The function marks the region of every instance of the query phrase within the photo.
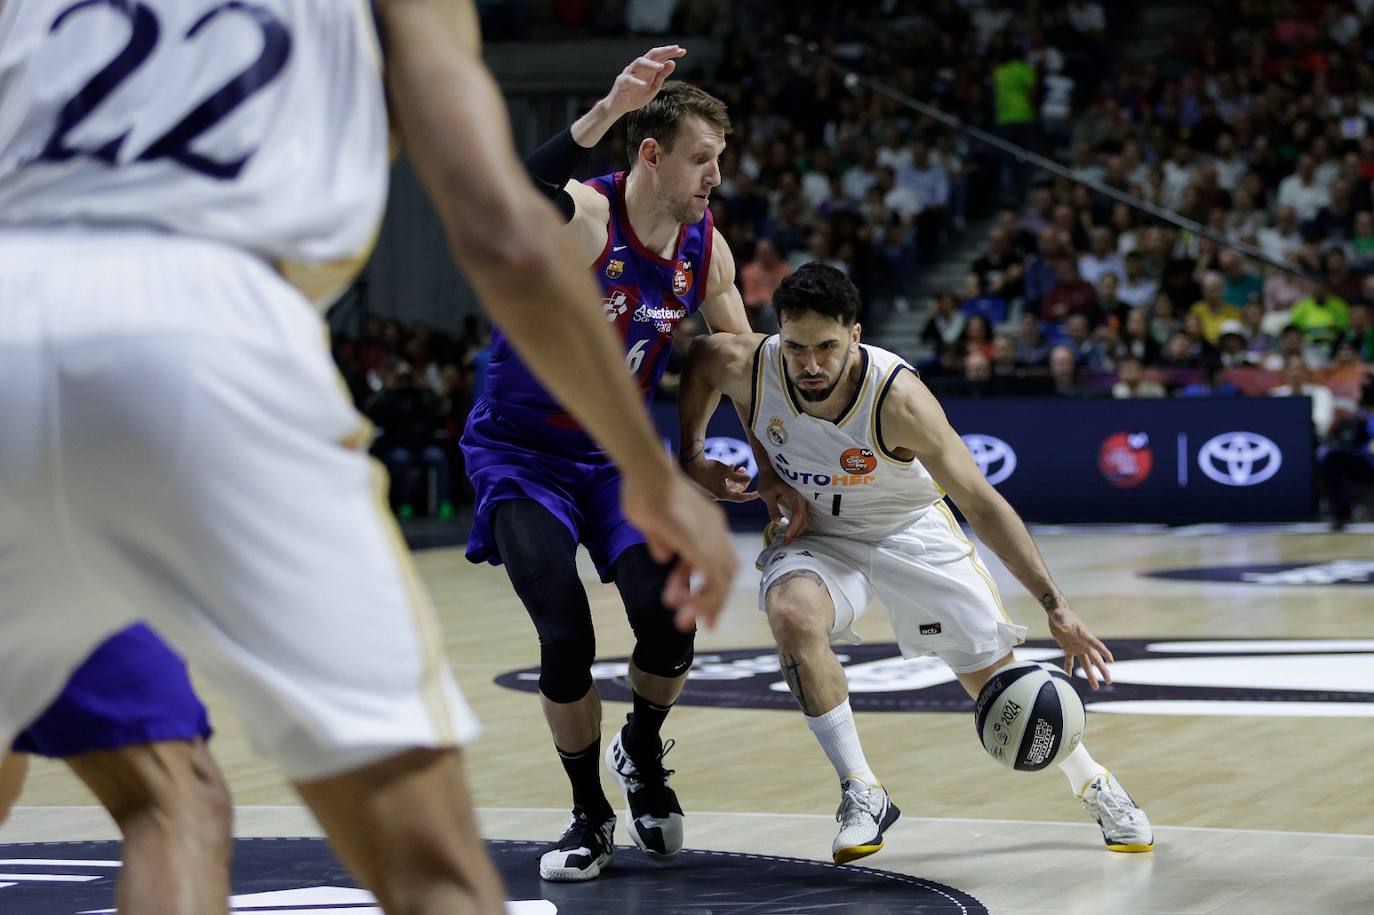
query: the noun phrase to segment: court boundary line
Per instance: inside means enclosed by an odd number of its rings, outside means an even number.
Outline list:
[[[1312,832],[1306,831],[1173,825],[1155,823],[1155,828],[1167,830],[1322,838],[1374,840],[1374,834]],[[903,815],[902,822],[1054,826],[1083,827],[1082,821],[1057,821],[951,817],[919,817]],[[687,815],[731,817],[765,817],[787,819],[819,820],[833,822],[833,815],[758,811],[749,812],[692,810]],[[493,813],[531,813],[568,814],[564,808],[532,807],[479,807],[474,808],[479,815]],[[48,810],[104,812],[104,808],[96,805],[15,805],[14,811],[39,811]],[[291,811],[309,815],[308,809],[300,805],[235,805],[234,811]]]

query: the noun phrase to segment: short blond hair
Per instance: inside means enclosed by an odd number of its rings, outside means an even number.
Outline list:
[[[699,87],[681,81],[669,81],[663,86],[653,100],[643,107],[629,114],[626,121],[627,137],[627,152],[631,167],[637,159],[639,149],[645,139],[652,138],[669,153],[687,118],[696,115],[726,134],[730,134],[732,128],[725,103]]]

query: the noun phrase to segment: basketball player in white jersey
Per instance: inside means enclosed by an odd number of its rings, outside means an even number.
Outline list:
[[[279,763],[320,820],[340,856],[389,912],[500,912],[503,892],[473,823],[458,750],[478,729],[444,659],[433,609],[384,506],[382,474],[361,449],[368,432],[337,381],[319,315],[311,306],[359,265],[378,229],[388,177],[388,96],[398,128],[468,277],[517,350],[622,467],[624,508],[660,560],[682,556],[666,590],[685,627],[718,613],[735,567],[722,518],[665,459],[587,277],[513,153],[501,96],[481,62],[473,6],[453,0],[378,0],[382,44],[363,0],[9,0],[0,6],[0,365],[0,589],[0,746],[45,706],[95,644],[139,615],[155,625],[232,699],[259,750]],[[560,314],[558,336],[547,334],[548,312]],[[704,588],[688,590],[693,570],[706,576]]]
[[[703,457],[706,424],[722,393],[749,408],[749,424],[791,492],[764,492],[771,502],[782,497],[792,513],[784,534],[761,554],[761,601],[778,644],[784,677],[841,781],[840,830],[831,850],[841,865],[876,852],[899,813],[867,763],[856,732],[844,672],[830,647],[831,640],[858,643],[851,626],[875,596],[886,604],[903,657],[938,656],[974,698],[994,672],[1014,661],[1012,649],[1028,631],[1007,618],[996,586],[942,499],[948,492],[980,537],[1045,608],[1051,633],[1064,651],[1066,672],[1080,664],[1092,688],[1110,680],[1111,653],[1081,622],[1050,577],[1025,527],[1009,504],[988,484],[928,389],[900,356],[860,343],[859,293],[840,270],[813,262],[786,277],[773,297],[781,329],[773,336],[715,334],[697,341],[683,374],[679,398],[683,467],[708,490],[719,492],[728,469]],[[1108,849],[1147,852],[1154,841],[1148,819],[1112,776],[1080,746],[1061,766],[1073,790],[1101,827]]]

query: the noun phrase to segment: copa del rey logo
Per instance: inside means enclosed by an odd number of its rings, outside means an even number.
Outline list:
[[[691,290],[693,283],[692,263],[684,259],[677,262],[672,280],[672,290],[674,295],[679,296],[685,295]]]

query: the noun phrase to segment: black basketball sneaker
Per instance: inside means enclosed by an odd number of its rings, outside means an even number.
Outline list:
[[[683,844],[683,814],[677,798],[668,781],[674,771],[663,768],[663,759],[675,743],[670,739],[655,755],[645,759],[632,759],[624,745],[624,727],[606,750],[606,764],[627,797],[627,830],[635,844],[650,857],[662,860],[679,854]]]
[[[613,836],[616,819],[613,815],[604,820],[592,821],[581,808],[574,808],[570,824],[556,844],[542,855],[540,861],[540,875],[543,880],[555,882],[573,882],[593,879],[612,863],[614,854]]]

